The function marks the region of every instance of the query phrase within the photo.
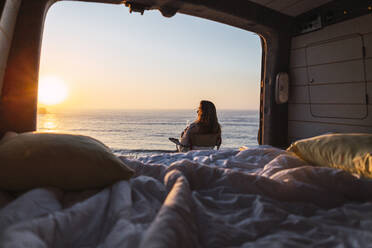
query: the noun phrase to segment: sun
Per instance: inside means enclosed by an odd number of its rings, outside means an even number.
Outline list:
[[[38,91],[38,101],[43,104],[48,105],[55,105],[61,103],[67,98],[68,94],[68,89],[64,81],[56,77],[43,77],[39,80]]]

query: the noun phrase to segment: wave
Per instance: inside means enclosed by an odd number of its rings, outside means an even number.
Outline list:
[[[132,130],[120,129],[103,129],[105,128],[99,129],[95,129],[79,128],[76,128],[72,129],[65,129],[66,132],[92,132],[109,133],[125,133],[132,132]],[[49,130],[46,128],[39,128],[39,130]]]
[[[226,128],[233,127],[258,127],[259,123],[258,122],[256,123],[220,123],[222,127],[228,127]]]
[[[177,151],[175,149],[173,150],[154,149],[111,149],[113,153],[119,154],[123,154],[140,153],[173,153]]]
[[[125,125],[136,125],[136,126],[140,125],[145,126],[160,125],[171,126],[186,125],[186,121],[184,122],[121,122],[118,124]]]

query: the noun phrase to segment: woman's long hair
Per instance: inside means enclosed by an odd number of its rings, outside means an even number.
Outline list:
[[[210,101],[202,100],[200,103],[198,111],[198,116],[196,122],[198,125],[199,123],[201,133],[220,133],[221,131],[220,125],[218,122],[218,120],[215,105],[211,102]]]

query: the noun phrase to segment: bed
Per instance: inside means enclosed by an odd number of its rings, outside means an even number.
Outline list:
[[[372,241],[372,180],[364,179],[341,170],[310,165],[289,152],[268,146],[259,146],[243,150],[195,151],[180,153],[155,155],[133,159],[126,157],[119,158],[135,171],[135,175],[128,181],[120,181],[103,189],[72,192],[63,191],[56,188],[39,188],[17,194],[4,191],[0,192],[0,247],[261,247],[369,247]]]

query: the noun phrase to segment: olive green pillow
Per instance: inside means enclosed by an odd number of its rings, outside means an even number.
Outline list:
[[[351,133],[349,134],[329,134],[301,140],[294,142],[287,150],[295,153],[300,157],[305,160],[316,165],[336,168],[345,170],[349,172],[358,174],[365,177],[372,178],[372,134]]]
[[[1,168],[0,181],[0,189],[13,191],[26,190],[37,187],[57,187],[66,190],[80,190],[104,187],[119,180],[127,180],[133,175],[133,171],[129,168],[118,158],[102,143],[97,140],[86,136],[65,134],[49,133],[23,133],[7,139],[0,144],[0,164]]]

